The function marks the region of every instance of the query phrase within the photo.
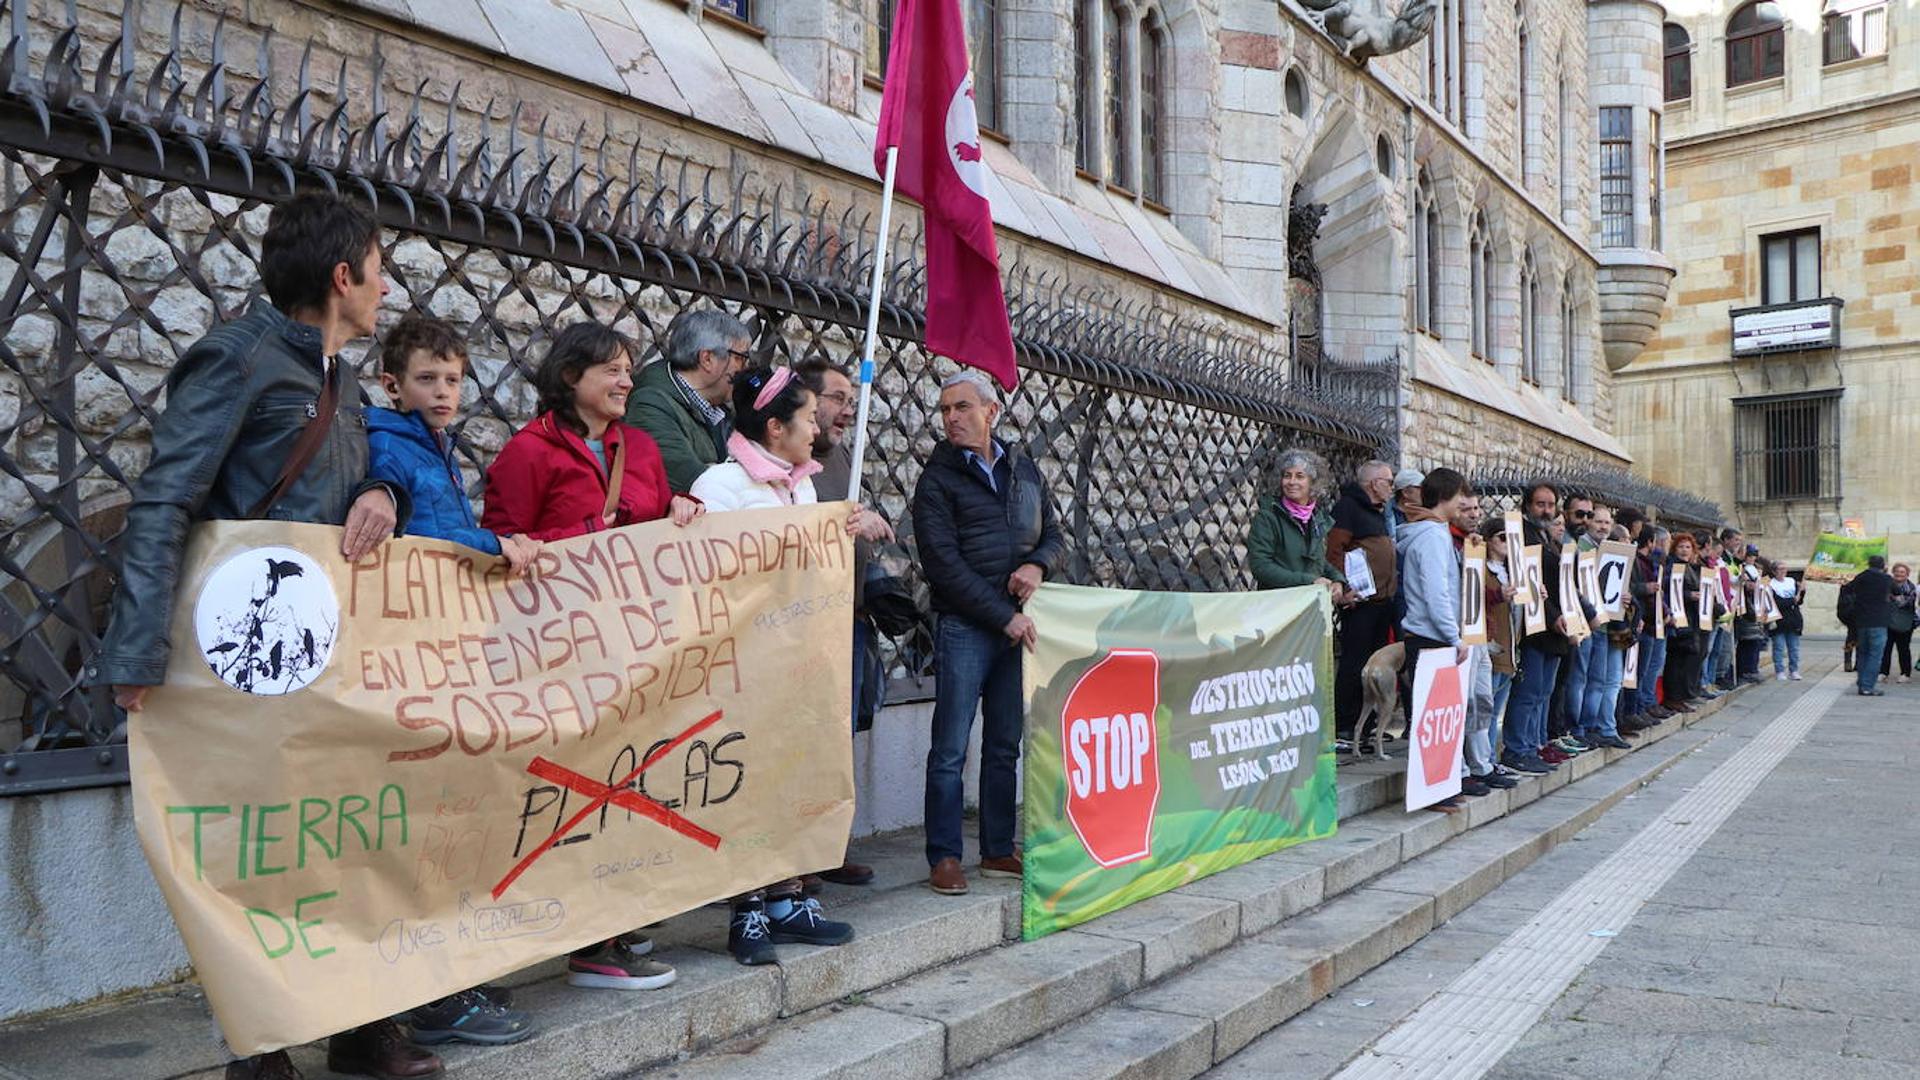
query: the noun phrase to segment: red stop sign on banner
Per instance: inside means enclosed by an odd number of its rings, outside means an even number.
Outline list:
[[[1150,856],[1153,817],[1160,789],[1155,718],[1158,703],[1158,657],[1149,650],[1117,649],[1082,674],[1067,697],[1061,716],[1061,739],[1066,770],[1067,816],[1090,856],[1103,867],[1114,867]]]
[[[1416,725],[1414,735],[1421,758],[1426,784],[1439,784],[1450,775],[1463,733],[1466,710],[1459,666],[1451,665],[1436,670],[1425,705]]]

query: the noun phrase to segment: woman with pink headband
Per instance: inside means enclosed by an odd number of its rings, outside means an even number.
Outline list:
[[[727,442],[729,460],[710,467],[693,483],[691,492],[711,513],[817,503],[811,476],[822,468],[811,455],[817,429],[815,395],[786,366],[776,369],[760,366],[741,371],[733,383],[734,429]],[[817,900],[806,896],[800,879],[789,879],[733,899],[728,946],[737,961],[750,966],[777,962],[776,943],[839,945],[853,939],[852,926],[824,918]]]

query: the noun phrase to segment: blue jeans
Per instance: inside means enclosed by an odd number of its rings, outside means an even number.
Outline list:
[[[1637,687],[1635,691],[1635,714],[1645,714],[1657,704],[1656,683],[1665,670],[1667,640],[1643,632],[1640,637],[1639,668],[1637,674]]]
[[[874,646],[875,629],[867,619],[857,616],[853,620],[852,726],[855,732],[871,727],[872,721],[883,704],[886,688],[885,669]]]
[[[927,758],[924,815],[927,860],[931,867],[945,857],[963,858],[964,769],[976,707],[982,718],[979,828],[983,859],[1013,855],[1017,766],[1024,723],[1021,647],[996,628],[983,628],[955,615],[940,616],[935,633],[936,681],[931,743]]]
[[[1603,634],[1595,634],[1588,642],[1598,642],[1598,647],[1589,659],[1589,680],[1578,727],[1583,733],[1600,737],[1618,737],[1615,706],[1623,677],[1624,650],[1612,647]]]
[[[1772,660],[1776,672],[1798,672],[1800,664],[1800,633],[1776,632],[1772,638]]]
[[[1733,651],[1732,635],[1726,627],[1716,626],[1712,632],[1702,670],[1700,686],[1704,690],[1718,683],[1725,685],[1732,684],[1731,674]]]
[[[1503,732],[1511,692],[1515,679],[1515,675],[1496,671],[1492,673],[1492,684],[1493,702],[1492,719],[1488,734],[1490,747],[1497,749],[1503,747]]]
[[[1855,629],[1857,688],[1863,691],[1874,689],[1878,680],[1881,661],[1886,647],[1888,631],[1886,627],[1865,627]]]
[[[1588,679],[1591,655],[1590,648],[1597,635],[1593,635],[1580,644],[1572,646],[1569,654],[1561,661],[1565,671],[1558,684],[1558,691],[1553,705],[1555,710],[1549,717],[1558,716],[1564,718],[1568,732],[1577,732]],[[1550,725],[1549,731],[1561,730]]]
[[[1535,756],[1546,741],[1548,711],[1562,658],[1531,647],[1523,647],[1511,701],[1511,713],[1504,736],[1505,752],[1518,756]]]

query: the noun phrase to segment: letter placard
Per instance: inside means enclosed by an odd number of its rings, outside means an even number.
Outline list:
[[[1487,552],[1485,543],[1479,536],[1469,535],[1465,540],[1463,547],[1463,571],[1460,602],[1460,634],[1463,645],[1484,645],[1488,640],[1486,595],[1487,573]]]
[[[1543,575],[1543,549],[1541,545],[1530,545],[1523,548],[1524,574],[1520,580],[1527,584],[1526,594],[1530,598],[1523,603],[1524,626],[1524,636],[1546,632],[1549,628],[1547,617],[1546,599],[1547,595]],[[1519,602],[1517,590],[1515,602]]]
[[[1624,542],[1608,541],[1600,546],[1597,570],[1598,604],[1605,621],[1616,621],[1625,617],[1627,586],[1635,553],[1633,545]]]
[[[1507,546],[1508,580],[1515,583],[1515,593],[1510,602],[1524,606],[1530,606],[1538,594],[1537,583],[1526,574],[1523,518],[1519,510],[1509,510],[1504,515],[1503,528]]]
[[[1686,565],[1676,562],[1669,567],[1667,595],[1669,620],[1674,629],[1679,630],[1688,628],[1690,620],[1685,595]]]
[[[166,678],[131,721],[129,740],[136,832],[228,1044],[240,1055],[266,1052],[346,1030],[774,880],[841,865],[854,806],[847,712],[851,680],[852,550],[843,504],[707,515],[683,529],[658,521],[547,543],[531,577],[509,578],[502,561],[440,540],[392,539],[354,565],[341,561],[339,528],[268,521],[204,523],[188,536]]]
[[[1566,625],[1566,635],[1576,643],[1591,635],[1581,605],[1582,592],[1578,578],[1578,558],[1571,549],[1563,548],[1559,561],[1559,594],[1562,599],[1561,612]]]

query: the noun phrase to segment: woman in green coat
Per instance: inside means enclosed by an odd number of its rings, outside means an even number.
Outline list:
[[[1327,559],[1327,537],[1332,525],[1331,509],[1318,497],[1325,472],[1324,462],[1314,453],[1300,449],[1289,449],[1279,458],[1280,494],[1266,496],[1254,518],[1247,543],[1250,570],[1258,586],[1266,589],[1318,585],[1327,586],[1338,603],[1346,587],[1344,573]]]

